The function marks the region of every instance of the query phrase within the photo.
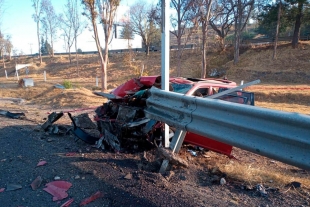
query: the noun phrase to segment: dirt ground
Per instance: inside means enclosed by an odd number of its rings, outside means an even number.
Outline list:
[[[98,63],[96,56],[81,57],[79,71],[69,64],[66,57],[46,58],[40,67],[36,59],[30,58],[14,60],[20,63],[33,63],[29,76],[34,79],[35,87],[20,88],[14,75],[14,61],[6,63],[9,79],[4,78],[3,68],[0,69],[0,109],[15,112],[23,112],[27,115],[25,120],[7,118],[0,115],[0,196],[1,206],[60,206],[66,201],[73,197],[72,206],[79,206],[82,200],[100,191],[102,195],[86,206],[285,206],[309,206],[310,198],[310,172],[236,148],[232,151],[236,159],[230,159],[223,155],[205,150],[200,151],[194,148],[198,156],[192,156],[189,151],[194,146],[184,145],[180,153],[181,157],[190,163],[188,168],[173,166],[163,175],[158,172],[162,160],[159,156],[156,148],[146,150],[139,149],[135,152],[116,153],[96,148],[81,141],[76,141],[73,135],[56,136],[43,132],[40,127],[50,112],[71,111],[75,115],[86,112],[92,117],[95,108],[105,102],[104,98],[93,95],[92,91],[98,89],[95,84],[96,76],[100,75]],[[256,106],[310,115],[310,60],[310,44],[305,44],[297,50],[293,50],[288,47],[279,47],[279,59],[274,62],[269,59],[270,50],[249,50],[242,53],[239,64],[235,66],[228,62],[223,64],[215,57],[209,61],[211,65],[224,68],[230,79],[239,82],[243,80],[247,82],[259,78],[262,83],[246,89],[255,92]],[[110,57],[109,89],[136,75],[141,65],[145,65],[144,75],[158,74],[160,67],[160,54],[154,53],[147,58],[141,54],[126,55],[114,54]],[[43,190],[46,184],[57,178],[71,183],[72,187],[67,191],[68,197],[60,201],[52,201],[52,196]],[[192,54],[190,58],[184,58],[183,71],[189,74],[197,73],[200,59]],[[59,89],[54,87],[55,83],[62,84],[64,80],[72,81],[73,89]],[[43,177],[39,189],[33,190],[30,185],[38,176]],[[69,118],[65,115],[56,124],[67,126],[71,124]],[[176,60],[172,53],[171,58],[172,76],[174,73]],[[266,194],[259,193],[258,186],[264,186]],[[6,191],[12,184],[21,189]],[[37,167],[38,161],[47,161],[46,165]],[[47,72],[47,82],[43,81],[43,71]],[[221,178],[226,179],[226,184],[220,185]],[[24,71],[20,71],[20,77],[25,77]],[[24,100],[20,102],[16,98],[20,98]]]

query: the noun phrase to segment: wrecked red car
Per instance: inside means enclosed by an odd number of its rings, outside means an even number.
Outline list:
[[[134,78],[116,88],[109,93],[95,92],[95,94],[108,98],[109,100],[101,106],[96,109],[95,121],[97,122],[98,128],[104,140],[103,141],[113,149],[119,151],[123,148],[131,146],[133,149],[137,149],[141,143],[146,142],[155,146],[161,146],[163,139],[163,123],[145,117],[144,110],[148,96],[148,89],[154,86],[160,88],[161,86],[161,76],[145,76],[147,77]],[[169,90],[175,92],[191,96],[207,97],[214,94],[236,87],[237,83],[224,79],[209,79],[179,78],[170,78],[169,85]],[[218,152],[226,155],[231,156],[232,146],[227,144],[210,139],[191,132],[187,132],[184,142]],[[239,90],[219,97],[217,99],[244,104],[254,105],[254,93],[242,91]],[[174,134],[174,130],[172,127],[169,137],[172,138]]]

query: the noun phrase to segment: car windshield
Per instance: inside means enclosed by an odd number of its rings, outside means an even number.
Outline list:
[[[185,94],[191,89],[193,85],[191,84],[185,84],[171,83],[171,85],[173,89],[174,92]]]

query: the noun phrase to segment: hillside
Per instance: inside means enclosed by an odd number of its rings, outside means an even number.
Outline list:
[[[226,52],[210,51],[208,55],[209,69],[215,68],[226,73],[228,79],[235,81],[239,84],[242,79],[246,82],[252,81],[257,79],[261,79],[261,84],[251,87],[252,91],[256,92],[257,106],[266,106],[277,109],[288,111],[294,110],[301,113],[306,113],[309,106],[310,94],[310,90],[300,90],[300,88],[307,88],[310,80],[310,42],[303,42],[298,49],[293,49],[288,45],[280,45],[278,49],[278,60],[272,60],[272,47],[242,49],[239,63],[235,65],[232,63],[233,57],[232,48],[228,48]],[[7,97],[20,97],[28,100],[33,104],[47,105],[53,108],[62,107],[62,108],[91,106],[101,104],[103,100],[103,98],[92,95],[92,90],[99,89],[96,85],[96,77],[100,77],[100,68],[97,55],[84,55],[79,57],[79,63],[80,69],[77,71],[74,60],[70,66],[68,58],[64,56],[48,57],[43,57],[43,64],[40,65],[37,58],[29,57],[22,57],[14,59],[6,63],[6,69],[10,78],[5,79],[4,69],[0,68],[0,96]],[[108,72],[108,89],[112,89],[130,78],[139,76],[141,69],[144,64],[144,71],[143,75],[155,75],[160,73],[160,52],[151,52],[150,56],[146,57],[144,53],[133,53],[129,54],[111,54]],[[199,49],[193,50],[185,50],[182,59],[182,73],[184,77],[199,77],[201,68],[201,55]],[[17,80],[14,76],[15,70],[15,63],[23,64],[28,63],[32,63],[29,76],[33,78],[37,87],[23,89],[18,87]],[[53,85],[57,83],[62,84],[65,79],[73,83],[73,89],[59,92],[59,89],[54,89]],[[170,58],[171,76],[175,75],[177,62],[176,51],[171,51]],[[301,111],[295,106],[282,107],[286,104],[296,104],[302,106]],[[43,73],[45,70],[47,74],[47,82],[43,82]],[[25,77],[25,71],[21,69],[20,74],[21,78]],[[82,103],[80,100],[80,96],[87,97]],[[269,90],[274,87],[283,88],[278,90]],[[296,90],[286,89],[294,86]],[[261,86],[266,87],[261,90]]]

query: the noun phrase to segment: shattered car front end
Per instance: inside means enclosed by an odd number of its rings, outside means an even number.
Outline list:
[[[146,100],[148,97],[148,90],[152,87],[161,87],[161,76],[145,76],[147,77],[134,78],[119,86],[109,93],[95,92],[95,94],[108,98],[108,101],[96,109],[95,121],[97,122],[98,129],[103,140],[110,148],[116,151],[120,151],[125,148],[137,149],[142,147],[151,146],[162,146],[163,138],[164,123],[149,119],[145,117],[144,110],[146,106]],[[236,87],[236,83],[228,80],[220,79],[205,79],[183,78],[170,78],[169,85],[169,90],[175,92],[191,96],[206,97],[222,91]],[[231,156],[232,146],[216,141],[212,139],[195,134],[188,131],[185,137],[185,142],[230,156]],[[247,92],[237,91],[218,98],[224,100],[244,104],[254,105],[254,94]],[[169,137],[172,138],[174,134],[174,129],[172,128],[169,133]]]

